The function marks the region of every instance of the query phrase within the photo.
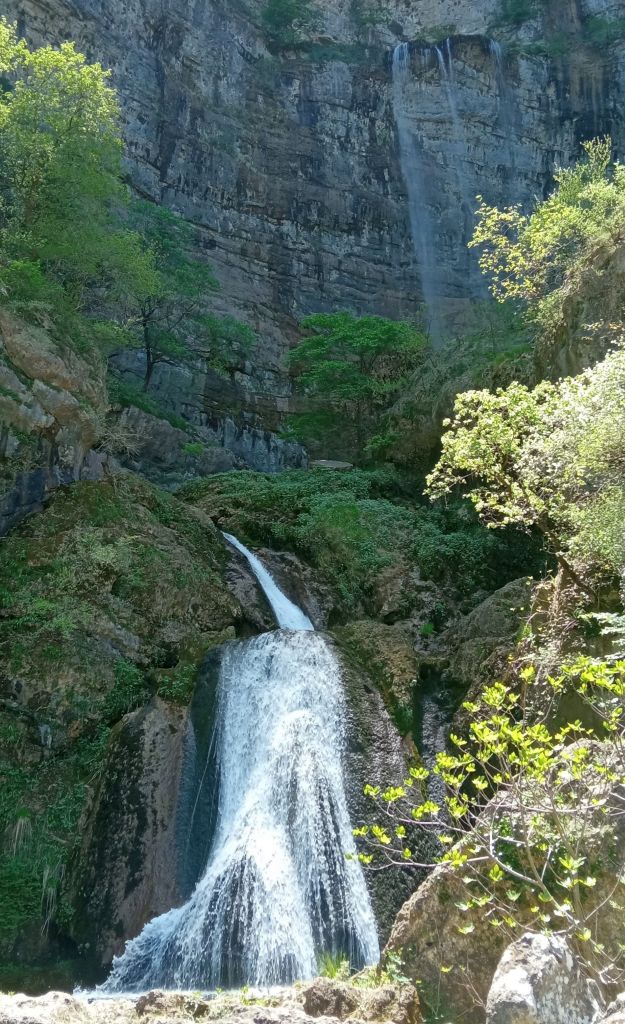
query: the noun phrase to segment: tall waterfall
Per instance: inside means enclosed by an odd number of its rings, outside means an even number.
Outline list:
[[[187,903],[151,921],[115,961],[104,992],[141,991],[151,987],[178,988],[208,988],[241,984],[272,985],[315,976],[320,953],[346,954],[354,965],[376,962],[379,952],[376,926],[362,870],[356,857],[345,793],[342,766],[346,712],[338,662],[324,636],[313,632],[308,618],[282,594],[261,562],[233,537],[226,538],[245,555],[273,607],[280,625],[298,626],[225,645],[219,676],[215,733],[220,775],[216,831],[205,871]]]
[[[441,290],[436,260],[434,227],[430,211],[431,196],[430,189],[430,180],[421,143],[413,132],[408,115],[406,95],[412,77],[410,47],[408,43],[401,43],[394,50],[392,59],[393,111],[398,134],[401,169],[408,196],[409,214],[413,244],[421,281],[421,286],[432,338],[437,341],[442,333],[442,321],[440,313]]]

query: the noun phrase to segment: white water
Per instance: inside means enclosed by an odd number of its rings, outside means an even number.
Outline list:
[[[338,661],[324,637],[312,631],[310,622],[279,590],[260,562],[233,538],[227,539],[247,556],[280,621],[299,613],[299,631],[280,630],[249,640],[225,644],[219,680],[216,732],[220,777],[216,833],[206,869],[188,903],[151,921],[113,964],[112,973],[101,990],[106,993],[163,988],[213,988],[218,986],[278,984],[315,976],[320,953],[346,954],[355,966],[378,961],[379,953],[376,926],[363,874],[357,859],[345,794],[342,765],[346,711]]]
[[[271,606],[278,624],[281,628],[297,630],[314,630],[313,624],[300,608],[290,601],[278,587],[270,574],[259,559],[235,537],[227,533],[223,533],[224,538],[246,558],[261,586]]]

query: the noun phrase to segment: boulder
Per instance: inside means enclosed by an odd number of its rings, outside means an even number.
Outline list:
[[[593,987],[580,970],[574,954],[563,937],[554,935],[526,934],[507,948],[499,964],[488,997],[486,1009],[486,1024],[593,1024],[597,1019],[601,1008]]]
[[[395,1024],[420,1024],[422,1019],[417,991],[411,984],[384,984],[377,987],[358,985],[359,975],[352,982],[320,977],[302,989],[302,1000],[305,1013],[311,1018],[324,1018],[331,1017],[339,1020],[356,1019],[360,1021],[391,1021]]]
[[[520,626],[527,616],[532,594],[532,582],[526,577],[510,582],[488,597],[452,627],[447,638],[451,653],[449,664],[449,674],[458,683],[472,689],[480,686],[497,672],[502,655],[507,654],[514,641]]]
[[[608,1008],[604,1017],[601,1018],[600,1024],[625,1024],[625,992],[618,995]]]

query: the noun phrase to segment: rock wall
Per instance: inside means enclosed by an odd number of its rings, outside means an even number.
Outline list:
[[[234,394],[216,394],[217,403],[269,419],[290,409],[291,391],[283,360],[299,317],[312,311],[347,307],[394,316],[414,316],[422,294],[423,270],[414,244],[408,182],[404,181],[391,77],[392,50],[401,40],[410,43],[410,77],[402,96],[403,113],[426,176],[419,215],[431,224],[441,304],[458,303],[484,291],[464,245],[471,229],[469,207],[478,191],[490,201],[527,203],[547,188],[554,165],[576,157],[581,139],[609,130],[621,152],[624,142],[625,45],[616,28],[598,45],[597,29],[622,15],[622,4],[616,0],[553,0],[540,6],[541,16],[517,26],[502,18],[501,0],[384,0],[376,5],[365,0],[319,0],[311,6],[316,16],[300,47],[270,46],[261,26],[262,0],[174,0],[165,7],[159,0],[7,0],[5,11],[34,42],[75,38],[88,55],[110,66],[122,99],[130,170],[137,190],[177,209],[200,228],[203,249],[213,264],[222,287],[217,308],[244,318],[259,334],[256,349],[233,377]],[[430,44],[438,43],[444,62]]]

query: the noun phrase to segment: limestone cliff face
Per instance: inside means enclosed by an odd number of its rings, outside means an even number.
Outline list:
[[[290,387],[283,363],[299,317],[312,311],[345,307],[395,316],[413,316],[428,281],[436,306],[479,294],[483,288],[465,244],[471,229],[470,208],[478,191],[489,201],[526,203],[546,189],[554,166],[576,157],[581,139],[609,130],[621,150],[625,141],[622,98],[625,91],[625,43],[614,26],[623,14],[623,0],[554,0],[537,6],[541,16],[516,26],[502,17],[502,0],[310,0],[316,16],[300,47],[270,46],[262,28],[262,0],[36,0],[7,0],[5,11],[34,42],[75,38],[88,55],[110,66],[123,103],[130,171],[137,189],[177,209],[201,228],[202,244],[221,281],[220,307],[245,319],[258,333],[258,348],[235,376],[235,393],[214,396],[207,377],[206,406],[226,405],[250,417],[258,413],[269,426],[291,405]],[[393,51],[400,42],[408,43],[406,75],[399,95],[393,88]],[[398,120],[403,127],[410,153],[402,149]]]

